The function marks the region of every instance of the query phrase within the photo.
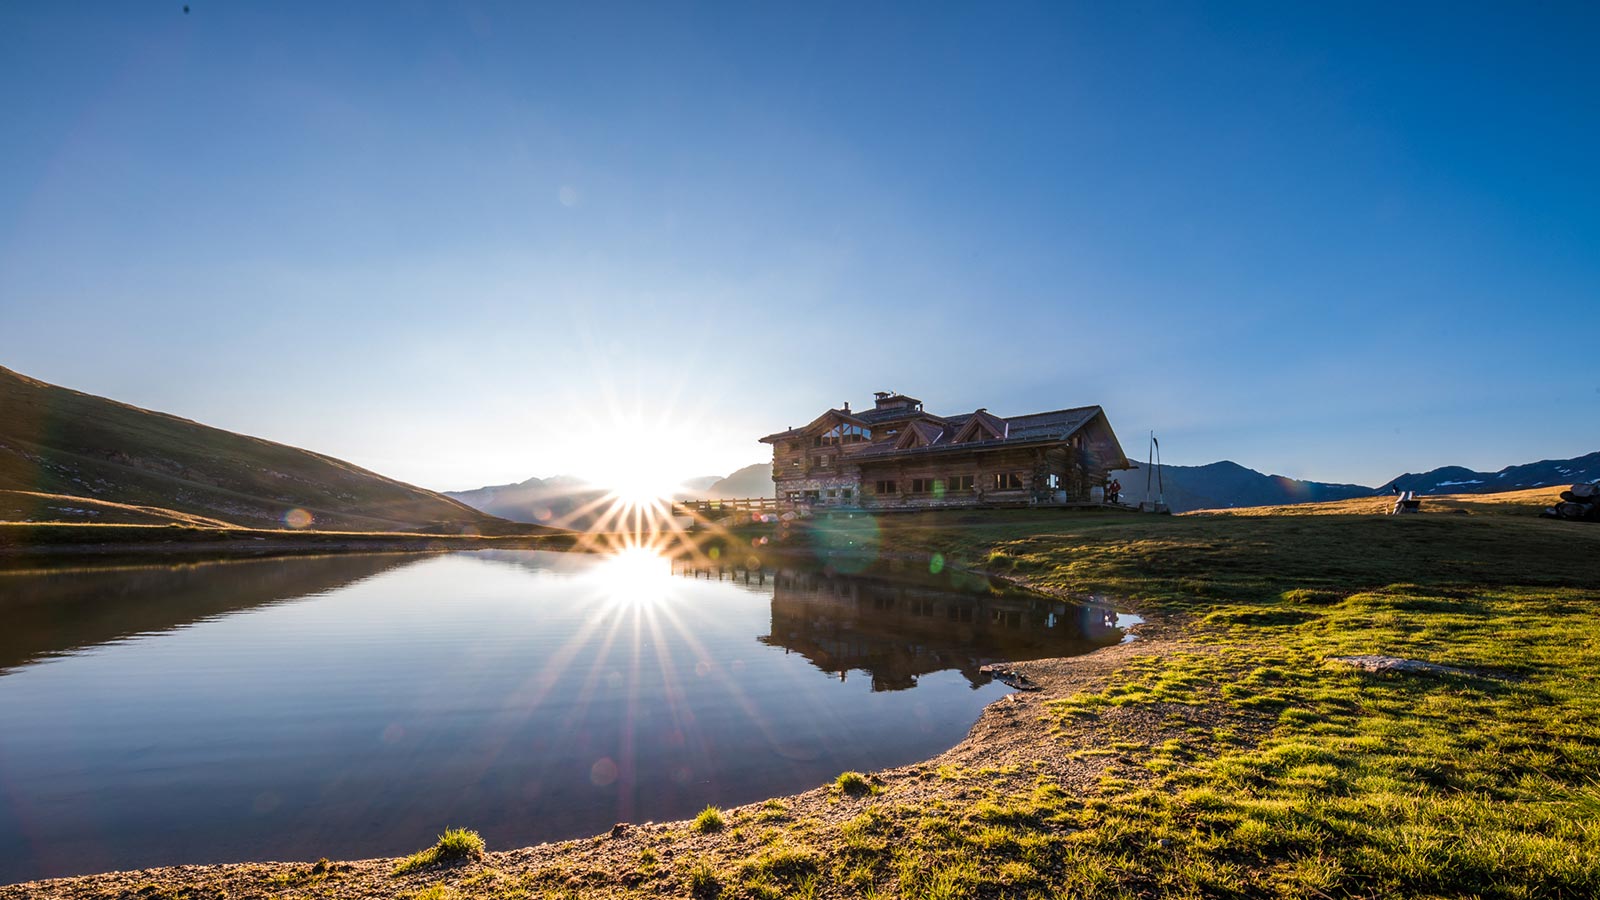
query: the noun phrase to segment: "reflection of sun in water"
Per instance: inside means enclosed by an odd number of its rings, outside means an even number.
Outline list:
[[[651,547],[639,545],[623,547],[610,554],[594,569],[594,577],[609,601],[621,606],[644,606],[657,604],[669,595],[672,585],[670,561]]]

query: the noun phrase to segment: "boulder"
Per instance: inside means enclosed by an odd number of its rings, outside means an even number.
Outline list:
[[[1483,673],[1461,668],[1446,666],[1423,661],[1383,655],[1362,655],[1346,657],[1329,657],[1327,661],[1345,664],[1365,671],[1377,673],[1399,672],[1434,675],[1479,676]]]

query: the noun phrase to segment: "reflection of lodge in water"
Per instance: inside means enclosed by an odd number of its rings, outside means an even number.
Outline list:
[[[1044,596],[994,588],[979,580],[980,590],[957,591],[948,579],[933,585],[857,576],[781,570],[774,577],[770,635],[759,640],[803,655],[820,669],[844,677],[851,668],[865,671],[871,677],[873,691],[898,690],[914,687],[921,675],[949,669],[959,670],[975,687],[988,683],[991,677],[979,670],[987,663],[1078,655],[1122,639],[1111,609],[1075,605]]]

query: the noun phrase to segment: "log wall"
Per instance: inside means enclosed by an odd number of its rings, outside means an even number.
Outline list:
[[[987,446],[964,452],[942,449],[880,456],[885,445],[894,439],[888,436],[869,443],[816,445],[807,437],[774,442],[774,494],[779,502],[814,507],[857,507],[867,509],[910,509],[1032,505],[1043,502],[1087,502],[1091,486],[1105,484],[1108,468],[1106,456],[1119,456],[1108,430],[1096,422],[1064,441],[1023,446]],[[971,486],[962,486],[961,478],[971,478]]]

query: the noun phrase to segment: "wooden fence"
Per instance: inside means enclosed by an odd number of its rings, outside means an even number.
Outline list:
[[[777,514],[789,510],[790,506],[774,498],[748,498],[744,499],[697,500],[676,501],[672,506],[672,514],[676,516],[688,516],[707,519],[737,515]]]

